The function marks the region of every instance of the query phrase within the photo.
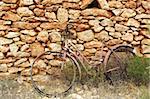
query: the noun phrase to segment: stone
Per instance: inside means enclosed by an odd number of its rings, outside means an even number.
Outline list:
[[[74,20],[79,18],[80,16],[80,12],[82,11],[78,10],[74,10],[70,9],[69,12],[69,17],[70,19],[74,19]]]
[[[44,10],[39,8],[35,8],[34,11],[33,11],[36,16],[44,16],[45,12]]]
[[[67,99],[84,99],[81,95],[74,93],[69,95],[68,94]],[[93,99],[93,98],[92,97],[92,99]]]
[[[86,41],[90,41],[94,39],[94,34],[92,30],[85,30],[87,31],[79,32],[78,31],[77,35],[80,40]]]
[[[4,55],[1,51],[0,54],[0,59],[4,59]]]
[[[80,9],[80,5],[77,3],[64,2],[63,3],[63,7],[67,9],[69,8],[72,9]]]
[[[0,72],[7,72],[8,68],[6,64],[0,64]]]
[[[38,33],[33,30],[21,30],[20,33],[32,36],[36,36],[37,34]]]
[[[107,19],[102,20],[100,23],[102,26],[113,26],[115,24],[111,21],[113,20]]]
[[[119,32],[123,32],[129,30],[129,27],[119,24],[115,24],[115,30]]]
[[[76,31],[80,32],[78,31],[84,31],[89,29],[90,28],[89,25],[83,24],[82,23],[80,24],[77,23],[76,26]]]
[[[60,52],[62,49],[60,44],[56,43],[52,43],[48,44],[48,46],[50,50],[50,51],[55,52]]]
[[[0,37],[0,45],[3,45],[10,44],[14,41],[12,39],[8,39],[3,37]]]
[[[76,3],[82,0],[65,0],[63,1],[70,2],[74,2]]]
[[[16,61],[14,59],[10,58],[5,58],[7,59],[2,59],[0,60],[0,64],[6,64]]]
[[[62,30],[66,29],[67,24],[66,23],[54,22],[49,23],[51,22],[45,22],[41,24],[40,27],[44,29],[62,29]]]
[[[10,47],[2,46],[0,44],[0,52],[4,53],[8,52],[9,48]]]
[[[36,38],[34,37],[28,36],[30,35],[22,35],[20,36],[21,40],[21,41],[29,43],[33,43],[34,42]]]
[[[81,14],[84,16],[101,16],[110,18],[112,15],[112,13],[106,10],[94,8],[88,8],[90,9],[86,9],[82,11],[81,10]]]
[[[0,30],[8,30],[9,28],[9,26],[1,25],[0,26]]]
[[[12,54],[15,55],[13,56],[20,58],[26,57],[30,57],[30,53],[26,52],[19,51]]]
[[[4,36],[7,38],[14,38],[20,36],[20,33],[18,32],[7,32],[9,33]]]
[[[17,21],[19,22],[13,22],[13,23],[12,27],[22,29],[30,29],[28,30],[36,28],[39,24],[40,26],[40,22],[28,23],[30,22]]]
[[[90,42],[84,43],[84,47],[87,48],[98,48],[102,47],[103,43],[102,45],[102,42],[96,41],[92,41]]]
[[[128,18],[133,17],[137,14],[136,13],[134,10],[130,9],[125,9],[121,15],[123,17]]]
[[[123,42],[122,40],[118,39],[111,39],[113,40],[108,40],[110,41],[106,42],[106,45],[111,46],[119,44]]]
[[[56,14],[53,12],[45,12],[45,17],[46,17],[50,19],[56,20]]]
[[[138,14],[141,14],[145,12],[145,9],[141,6],[136,9],[136,10]]]
[[[10,51],[10,52],[15,53],[18,51],[19,47],[14,43],[9,45]]]
[[[51,43],[52,42],[60,42],[61,40],[61,36],[60,32],[54,31],[53,31],[49,34],[50,36]]]
[[[8,67],[8,71],[10,74],[17,73],[19,70],[19,68],[15,67],[10,67],[9,69]]]
[[[150,39],[150,34],[148,30],[141,30],[140,33],[144,36]]]
[[[133,40],[133,34],[129,33],[124,34],[126,35],[122,35],[122,40],[129,41],[127,42],[132,42]]]
[[[35,65],[37,68],[42,69],[47,67],[46,62],[45,64],[44,60],[38,60],[36,64]]]
[[[150,46],[148,45],[142,45],[142,53],[145,54],[150,54]]]
[[[113,1],[115,0],[111,1],[108,2],[109,6],[109,7],[114,8],[123,8],[123,4],[119,1]]]
[[[42,31],[38,33],[37,38],[38,41],[47,42],[48,40],[48,38],[49,36],[47,31]]]
[[[150,1],[146,0],[148,1],[142,1],[142,4],[143,8],[147,9],[145,10],[150,10],[150,2],[149,4]]]
[[[27,58],[22,58],[18,60],[14,63],[14,66],[17,66],[27,61]]]
[[[150,47],[150,39],[146,39],[146,38],[142,40],[141,43],[141,44],[145,45],[149,45]]]
[[[20,49],[20,51],[27,51],[25,50],[29,49],[29,44],[27,44],[23,45]]]
[[[131,43],[133,46],[137,45],[135,46],[140,45],[140,41],[132,41]]]
[[[115,9],[111,11],[117,16],[119,16],[123,11],[123,9]]]
[[[75,45],[78,50],[83,51],[84,50],[84,46],[81,44],[77,44]]]
[[[63,61],[57,60],[50,60],[48,64],[52,66],[61,66],[63,63]]]
[[[21,75],[26,76],[30,76],[30,70],[32,69],[29,68],[27,68],[21,71]],[[32,75],[34,75],[38,73],[38,69],[37,68],[33,68],[32,73]]]
[[[34,1],[32,0],[20,0],[20,4],[23,5],[30,5],[34,4]]]
[[[24,67],[22,68],[30,67],[30,63],[27,61],[25,62],[24,62],[18,65],[18,67]]]
[[[113,37],[114,38],[119,38],[123,35],[119,32],[109,32],[109,35]]]
[[[63,0],[43,0],[42,3],[43,5],[50,4],[59,4],[63,2]]]
[[[92,27],[92,28],[94,31],[95,32],[99,32],[104,29],[104,27],[99,25],[97,26]]]
[[[136,20],[132,18],[130,18],[127,22],[127,26],[133,26],[138,28],[139,26],[140,28],[140,22],[139,22]]]
[[[57,12],[57,19],[60,20],[58,21],[63,23],[68,21],[68,15],[69,17],[68,12],[67,10],[63,8],[59,8]]]
[[[115,31],[114,27],[113,27],[107,26],[109,27],[105,27],[105,30],[111,32],[115,32]]]
[[[97,38],[99,40],[104,41],[108,41],[110,38],[110,36],[109,36],[107,31],[104,30],[99,33],[97,33],[95,34],[95,38]]]
[[[83,53],[84,55],[86,52],[87,55],[90,54],[96,53],[97,50],[94,48],[90,48],[92,49],[85,49]]]
[[[17,10],[17,14],[22,17],[26,17],[33,16],[35,14],[27,7],[19,7]]]
[[[44,52],[44,48],[41,44],[37,42],[38,43],[33,43],[30,45],[31,51],[31,55],[33,56],[37,56],[42,53]]]
[[[94,0],[82,0],[82,3],[80,7],[81,9],[85,9],[88,5],[92,3]]]
[[[22,18],[20,16],[14,13],[9,11],[10,12],[6,12],[2,18],[2,19],[6,20],[17,21],[18,21]]]
[[[129,8],[133,9],[134,8],[135,10],[136,6],[137,6],[135,1],[129,0],[131,1],[129,1],[126,3],[125,4],[126,7]]]
[[[134,38],[136,41],[140,41],[145,37],[141,35],[137,36],[134,37]]]
[[[100,21],[98,20],[89,20],[88,22],[90,26],[99,26],[100,25]]]
[[[150,15],[148,14],[143,14],[145,13],[141,14],[137,14],[135,17],[135,19],[149,19],[150,17]]]
[[[2,0],[3,2],[8,3],[15,3],[19,0]]]
[[[143,54],[141,52],[141,48],[138,47],[134,47],[133,53],[134,52],[136,56],[143,57]]]
[[[109,5],[107,1],[108,0],[97,0],[99,4],[99,6],[103,9],[109,9]]]

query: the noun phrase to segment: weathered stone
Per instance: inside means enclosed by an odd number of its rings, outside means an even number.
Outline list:
[[[141,44],[148,45],[150,46],[150,39],[143,39],[141,43]]]
[[[6,12],[2,18],[3,19],[5,20],[18,21],[22,18],[21,17],[14,13],[9,11],[10,12]]]
[[[39,43],[34,43],[30,45],[31,51],[31,55],[34,56],[38,56],[40,54],[44,52],[44,47]]]
[[[123,35],[119,32],[109,32],[109,35],[115,38],[119,38]]]
[[[130,0],[130,2],[129,0],[126,4],[125,2],[125,6],[128,8],[132,8],[131,9],[136,8],[136,6],[137,6],[135,1]]]
[[[76,3],[64,2],[63,3],[63,7],[67,9],[67,8],[74,9],[80,9],[80,5]]]
[[[141,6],[136,9],[136,10],[138,14],[141,14],[145,12],[145,9]]]
[[[63,2],[63,0],[43,0],[42,3],[43,5],[48,4],[58,4]]]
[[[15,53],[18,51],[19,47],[17,45],[13,43],[14,44],[10,44],[9,46],[10,50],[10,52]]]
[[[49,23],[51,22],[44,22],[46,23],[42,23],[40,26],[41,28],[46,29],[62,29],[62,30],[66,29],[66,25],[68,24],[64,23],[60,23],[54,22]]]
[[[140,57],[143,57],[143,54],[141,53],[141,49],[142,48],[136,47],[135,46],[133,51],[135,54],[136,55]]]
[[[76,3],[82,0],[63,0],[69,2],[74,2]]]
[[[19,21],[20,22],[13,22],[13,23],[12,27],[22,29],[33,29],[37,27],[40,23],[41,22],[36,22],[32,23]]]
[[[57,12],[57,19],[61,22],[63,23],[68,21],[68,11],[67,10],[63,8],[59,8]]]
[[[84,31],[90,28],[89,25],[83,24],[76,24],[76,31],[80,32],[78,31]]]
[[[92,49],[85,49],[83,52],[84,56],[86,53],[87,55],[90,54],[96,53],[97,50],[94,48],[90,48]]]
[[[74,20],[79,18],[80,16],[80,10],[74,10],[70,9],[69,12],[69,17],[70,19],[74,19]]]
[[[28,36],[30,35],[22,35],[20,36],[21,40],[21,41],[29,43],[33,43],[34,42],[36,38],[34,37]]]
[[[24,67],[22,68],[30,67],[30,63],[27,61],[25,62],[24,62],[18,65],[18,67]]]
[[[42,69],[47,67],[46,62],[45,64],[44,60],[38,60],[36,64],[35,65],[37,68]]]
[[[108,40],[110,41],[106,42],[107,45],[111,46],[122,43],[123,41],[119,39],[111,39],[113,40]]]
[[[92,27],[92,28],[94,31],[95,32],[99,32],[104,29],[104,27],[99,25],[97,26]]]
[[[4,36],[7,38],[14,38],[20,36],[20,33],[18,32],[7,32],[9,33]]]
[[[150,18],[150,15],[148,14],[137,14],[135,17],[135,19],[142,19],[147,18],[145,19]]]
[[[109,9],[109,5],[107,1],[108,0],[97,0],[99,4],[102,9]]]
[[[14,41],[13,40],[4,38],[2,37],[0,37],[0,45],[3,45],[10,44]]]
[[[111,11],[117,16],[119,16],[123,11],[123,9],[115,9]]]
[[[98,48],[102,47],[102,42],[96,41],[92,41],[90,42],[84,43],[84,47],[87,48]]]
[[[16,42],[20,41],[20,38],[19,37],[15,37],[14,39],[13,37],[13,41]]]
[[[43,9],[35,8],[34,10],[34,14],[37,16],[44,16],[45,12]]]
[[[140,30],[141,34],[150,39],[150,34],[148,30],[141,30],[141,32]]]
[[[85,41],[90,41],[94,39],[94,34],[92,30],[85,30],[87,31],[79,32],[77,34],[79,39]]]
[[[61,66],[63,62],[64,61],[56,60],[50,60],[48,64],[52,66]]]
[[[111,32],[115,32],[115,29],[113,27],[107,26],[109,27],[105,27],[105,30]]]
[[[20,51],[27,51],[25,50],[29,49],[29,44],[27,44],[23,45],[20,49]]]
[[[86,9],[82,11],[81,12],[82,15],[87,16],[91,16],[89,15],[94,16],[102,16],[110,18],[112,15],[112,13],[111,13],[106,10],[94,8],[90,8],[92,9]]]
[[[34,4],[33,0],[20,0],[20,4],[23,5],[30,5]]]
[[[56,43],[52,43],[48,44],[48,46],[50,50],[50,51],[55,52],[60,52],[62,49],[60,44]]]
[[[4,57],[4,55],[1,51],[0,53],[0,59],[3,59]]]
[[[46,17],[50,19],[56,20],[56,14],[53,12],[46,12],[45,14],[45,18]]]
[[[131,43],[133,46],[138,45],[140,45],[140,41],[132,41]]]
[[[123,8],[123,4],[119,1],[110,1],[108,2],[109,6],[109,7],[116,8]]]
[[[130,18],[127,23],[127,26],[133,26],[138,28],[140,26],[140,22],[139,22],[136,20],[132,18]]]
[[[14,66],[18,66],[18,65],[23,63],[27,61],[27,58],[22,58],[18,60],[14,63]]]
[[[8,30],[9,28],[9,26],[1,25],[0,26],[0,30]]]
[[[33,36],[38,35],[36,34],[38,33],[33,30],[21,30],[20,32],[27,35]]]
[[[137,14],[136,13],[134,10],[130,9],[125,9],[121,15],[123,17],[128,18],[133,17]]]
[[[108,32],[103,30],[104,31],[99,32],[101,33],[96,33],[95,36],[95,38],[99,39],[97,40],[108,41],[110,39],[110,35],[109,37]]]
[[[80,7],[81,9],[85,9],[88,5],[92,3],[94,0],[82,0],[82,3]]]
[[[0,72],[7,72],[8,68],[6,64],[0,64]]]
[[[122,35],[122,40],[123,40],[131,42],[133,41],[133,35],[129,33],[124,34],[126,35]]]
[[[128,30],[129,28],[129,27],[119,24],[115,24],[115,30],[119,32],[123,32]]]
[[[53,31],[49,34],[50,36],[51,43],[52,42],[57,42],[61,41],[61,36],[60,32],[54,31]]]
[[[147,54],[147,53],[150,54],[150,46],[148,45],[142,45],[142,53]]]
[[[30,56],[30,53],[19,51],[12,54],[14,55],[14,56],[19,58],[28,57]]]
[[[4,53],[8,52],[9,48],[10,47],[2,46],[0,44],[0,52]]]
[[[146,10],[150,10],[150,2],[149,4],[150,1],[146,0],[148,1],[142,1],[142,5]]]
[[[81,44],[76,44],[77,49],[81,51],[85,50],[84,49],[84,46]]]
[[[48,40],[48,36],[49,38],[48,33],[47,31],[42,31],[38,33],[37,38],[38,41],[47,42]]]
[[[19,0],[2,0],[3,2],[8,3],[15,3]]]
[[[99,26],[100,22],[99,20],[89,20],[89,22],[88,22],[90,26]]]
[[[19,7],[17,10],[17,14],[22,17],[34,16],[32,15],[34,15],[32,11],[27,7]]]
[[[100,23],[102,26],[113,26],[115,24],[111,21],[113,20],[107,19],[102,20]]]
[[[21,73],[21,75],[28,76],[30,76],[30,70],[32,69],[28,68],[26,69],[24,69]],[[38,73],[38,69],[37,68],[33,68],[32,72],[32,76],[33,75]]]
[[[15,67],[10,67],[9,69],[8,67],[8,71],[10,74],[17,73],[19,70],[19,68]]]
[[[140,41],[145,37],[141,35],[137,36],[134,37],[134,38],[136,41]]]

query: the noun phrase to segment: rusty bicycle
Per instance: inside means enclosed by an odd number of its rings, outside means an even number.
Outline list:
[[[89,63],[89,59],[86,58],[78,49],[72,41],[71,39],[69,30],[73,27],[73,24],[68,24],[65,30],[63,30],[64,38],[65,36],[62,46],[62,51],[58,52],[47,51],[41,54],[35,58],[31,65],[31,82],[36,91],[41,94],[48,97],[54,96],[63,95],[69,92],[69,91],[72,87],[76,81],[82,79],[82,67],[84,71],[85,70],[88,75],[93,75],[93,72],[91,72],[91,69],[95,69],[103,68],[103,73],[106,79],[109,80],[113,81],[114,79],[118,79],[118,77],[123,78],[127,76],[126,68],[128,63],[127,61],[134,56],[133,47],[127,44],[120,44],[110,47],[104,44],[101,48],[102,53],[105,46],[106,47],[108,48],[107,52],[105,56],[101,55],[100,56],[98,60],[99,62],[95,64],[93,64]],[[42,81],[38,81],[38,80],[40,76],[35,75],[34,70],[34,68],[38,68],[41,73],[43,80]],[[47,66],[39,66],[37,62],[41,60],[43,60]],[[54,59],[49,58],[50,55],[52,55]],[[53,61],[54,66],[50,66]],[[44,71],[45,73],[41,72]]]

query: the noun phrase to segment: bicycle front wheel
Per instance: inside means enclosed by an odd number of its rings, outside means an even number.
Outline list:
[[[31,82],[36,91],[42,95],[49,97],[55,96],[62,95],[66,94],[73,85],[75,81],[76,75],[76,65],[74,61],[70,55],[66,55],[65,60],[63,57],[62,59],[62,54],[58,53],[52,53],[48,51],[48,52],[43,53],[37,57],[36,58],[33,62],[31,66]],[[39,71],[40,72],[36,75],[34,75],[34,68],[37,68]],[[54,59],[51,59],[52,55]]]

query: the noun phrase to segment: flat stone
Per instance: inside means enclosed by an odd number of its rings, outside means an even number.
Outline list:
[[[146,54],[150,54],[150,46],[148,45],[142,45],[142,53]]]
[[[26,52],[19,51],[12,54],[15,55],[13,56],[20,58],[26,57],[30,57],[30,53]]]
[[[134,47],[133,53],[134,52],[136,56],[143,57],[143,54],[141,52],[141,48],[138,47]]]
[[[132,18],[130,18],[127,22],[127,26],[133,26],[138,28],[139,26],[140,28],[140,22],[139,22],[136,20]]]
[[[50,50],[50,51],[55,52],[60,52],[62,49],[60,44],[56,43],[52,43],[48,44],[48,46]]]
[[[90,26],[99,26],[100,25],[100,21],[98,20],[89,20],[88,22]]]
[[[21,30],[20,32],[24,34],[32,36],[36,36],[37,34],[38,33],[33,30]]]
[[[142,1],[142,5],[146,10],[150,10],[150,4],[148,0],[146,1]]]
[[[4,53],[8,52],[9,48],[10,47],[2,46],[0,44],[0,52]]]
[[[13,22],[13,23],[12,27],[22,29],[30,29],[28,30],[36,28],[40,23],[41,22],[36,22],[32,23],[20,21],[18,22]]]
[[[87,16],[102,16],[110,18],[112,15],[112,13],[106,10],[94,8],[89,8],[91,9],[86,9],[82,11],[81,12],[82,15]]]
[[[92,27],[92,28],[94,31],[95,32],[99,32],[104,29],[104,27],[99,25],[97,26]]]
[[[81,51],[85,50],[84,49],[84,46],[81,44],[76,44],[77,49]]]
[[[33,16],[35,14],[27,7],[19,7],[17,10],[17,14],[22,17],[26,17]]]
[[[88,54],[86,55],[96,53],[97,50],[95,48],[91,48],[89,49],[85,49],[83,53],[84,54]]]
[[[14,66],[18,66],[18,65],[23,63],[27,61],[27,58],[22,58],[18,60],[14,63]]]
[[[81,9],[85,9],[88,5],[92,3],[94,0],[82,0],[82,3],[80,7]]]
[[[74,10],[70,9],[69,12],[69,17],[70,19],[74,19],[74,20],[79,18],[80,16],[80,12],[82,11],[78,10]]]
[[[44,52],[44,47],[39,43],[33,43],[30,45],[31,51],[31,55],[33,56],[37,56],[42,53]]]
[[[8,39],[3,37],[0,37],[0,45],[3,45],[10,44],[14,41],[12,39]]]
[[[0,59],[4,59],[4,55],[1,51],[0,54]]]
[[[109,27],[105,27],[105,30],[111,32],[115,32],[115,31],[114,27],[113,27],[107,26]]]
[[[20,51],[27,51],[25,50],[29,49],[29,44],[27,44],[23,45],[20,49]]]
[[[22,18],[20,16],[14,13],[9,11],[10,12],[6,12],[2,18],[2,19],[6,20],[17,21],[18,21]]]
[[[110,38],[110,36],[109,36],[107,31],[104,30],[99,33],[96,33],[95,36],[95,38],[99,39],[97,40],[108,41]]]
[[[63,8],[59,8],[57,12],[57,19],[60,20],[58,21],[63,23],[68,21],[68,11],[67,10]]]
[[[133,41],[133,34],[129,33],[124,34],[126,35],[122,35],[122,40],[128,41],[131,42]]]
[[[45,11],[44,10],[39,8],[35,8],[34,10],[34,14],[37,16],[44,16]]]
[[[100,23],[102,26],[113,26],[115,24],[111,21],[113,20],[107,19],[102,20]]]
[[[79,39],[85,41],[90,41],[94,39],[94,34],[92,30],[85,30],[87,31],[79,32],[77,34]]]
[[[18,67],[22,67],[25,68],[30,67],[30,63],[27,61],[24,62],[18,65]]]
[[[119,24],[115,24],[115,30],[119,32],[123,32],[128,30],[129,28],[129,27]]]
[[[145,13],[141,14],[137,14],[135,17],[135,19],[145,19],[143,18],[148,19],[150,18],[150,15],[148,14],[143,14]]]
[[[150,39],[146,39],[146,38],[142,40],[141,44],[145,45],[149,45],[150,47]]]
[[[51,43],[52,42],[60,42],[61,40],[61,36],[60,32],[54,31],[53,31],[49,34],[50,36]]]
[[[15,53],[18,51],[19,47],[14,43],[9,45],[10,51],[10,52]]]
[[[9,33],[4,36],[7,38],[14,38],[20,36],[20,33],[18,32],[7,32]]]
[[[134,7],[134,10],[137,6],[136,2],[137,3],[136,1],[127,1],[125,4],[126,7],[129,8],[133,9]]]
[[[150,34],[148,30],[141,30],[140,33],[144,36],[150,39]]]
[[[119,32],[109,32],[109,35],[113,37],[114,38],[119,38],[123,35]]]
[[[22,72],[21,70],[21,75],[26,76],[30,76],[30,70],[32,69],[29,68],[24,69]],[[38,73],[38,69],[37,68],[33,68],[32,75],[37,74]]]
[[[109,5],[107,1],[108,0],[97,0],[99,4],[99,6],[103,9],[109,9]]]
[[[37,38],[38,41],[47,42],[48,40],[48,38],[49,36],[47,31],[42,31],[38,33]]]
[[[20,4],[25,5],[30,5],[34,4],[34,1],[32,0],[21,0]]]
[[[21,40],[21,41],[29,43],[33,43],[34,42],[36,38],[34,37],[28,36],[30,35],[22,35],[20,36]]]
[[[108,2],[109,6],[109,7],[114,8],[123,8],[123,4],[119,1],[110,1]]]
[[[48,64],[52,66],[61,66],[63,62],[59,60],[50,60]]]
[[[76,30],[77,32],[84,31],[90,29],[90,26],[86,24],[81,24],[83,23],[79,24],[77,22],[76,26]]]
[[[115,9],[111,11],[117,16],[119,16],[123,11],[123,9]]]
[[[137,14],[136,13],[134,10],[130,9],[124,9],[123,14],[122,12],[121,16],[127,18],[133,17]]]
[[[56,14],[53,12],[45,12],[45,17],[46,17],[50,19],[56,20]]]
[[[45,62],[43,61],[45,60],[38,60],[36,64],[34,65],[38,68],[41,69],[45,69],[47,66]]]
[[[102,42],[96,41],[92,41],[90,42],[84,43],[84,47],[87,48],[98,48],[102,47],[103,43],[102,45]]]
[[[140,41],[145,37],[141,35],[137,36],[134,37],[134,38],[136,41]]]
[[[118,39],[111,39],[113,40],[108,40],[110,41],[106,42],[107,45],[111,46],[119,44],[123,42],[122,40]]]
[[[43,5],[50,4],[58,4],[63,2],[63,0],[43,0],[42,3]]]
[[[0,64],[0,72],[7,72],[8,68],[6,64]]]
[[[80,9],[80,7],[79,3],[75,3],[67,2],[63,2],[63,7],[67,9],[69,8],[70,9]]]
[[[10,67],[9,69],[8,67],[8,71],[10,74],[17,73],[19,70],[19,68],[15,67]]]
[[[3,2],[8,3],[16,3],[18,1],[16,0],[2,0]]]
[[[76,3],[82,0],[65,0],[63,1],[70,2],[74,2]]]

